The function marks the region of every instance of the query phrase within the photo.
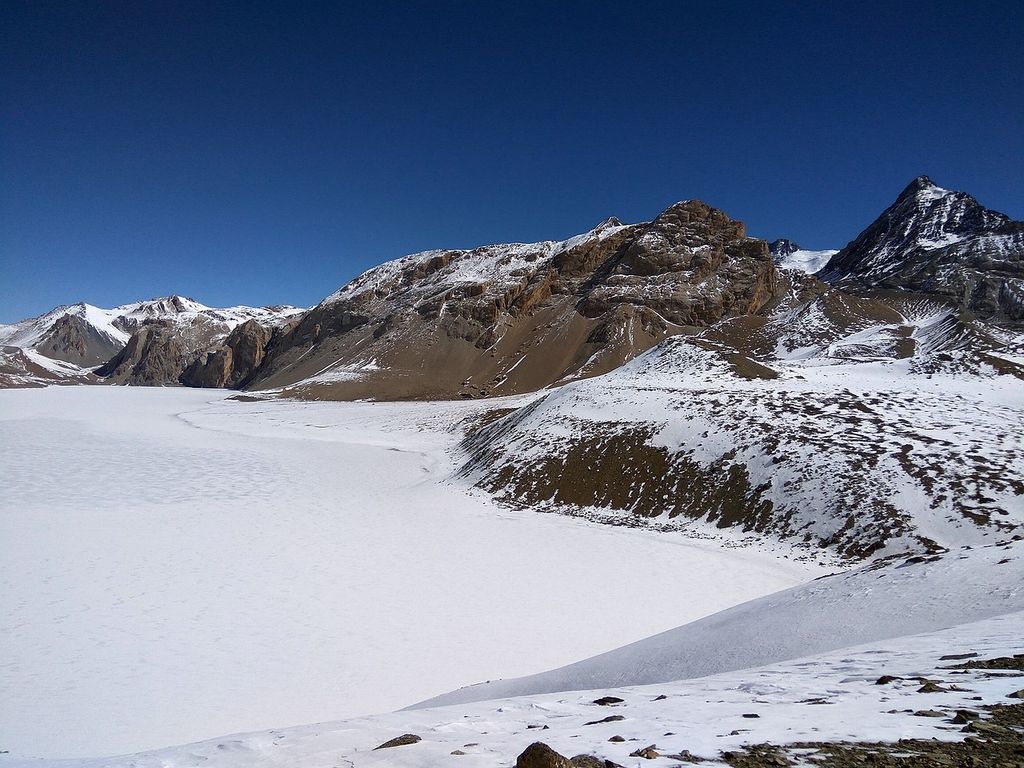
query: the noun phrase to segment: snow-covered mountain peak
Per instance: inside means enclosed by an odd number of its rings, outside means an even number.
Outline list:
[[[769,250],[776,265],[783,269],[792,269],[811,274],[819,272],[838,251],[834,249],[816,250],[805,249],[791,240],[785,239],[778,239],[770,243]]]
[[[613,215],[603,220],[595,227],[591,231],[597,232],[613,227],[619,227],[623,226],[623,222]]]
[[[942,295],[979,315],[1001,317],[1013,321],[1024,319],[1024,308],[1018,298],[1024,285],[1024,222],[1014,221],[1002,213],[988,209],[967,193],[943,189],[924,175],[911,182],[882,214],[854,240],[829,260],[821,275],[823,280],[841,286],[907,290]]]
[[[190,313],[198,313],[211,309],[193,299],[176,295],[170,295],[133,303],[116,308],[121,314],[159,318]]]
[[[779,259],[801,250],[801,246],[788,239],[776,239],[769,244],[769,251],[777,262]]]
[[[902,194],[912,193],[927,192],[934,194],[943,194],[951,191],[943,188],[938,185],[927,175],[919,175],[909,183]]]
[[[58,321],[66,317],[78,318],[100,334],[113,342],[123,345],[128,340],[128,334],[114,325],[119,310],[107,310],[82,302],[59,306],[39,316],[0,328],[0,345],[24,348],[34,348],[47,334]]]

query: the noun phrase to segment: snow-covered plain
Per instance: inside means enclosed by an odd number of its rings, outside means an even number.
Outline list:
[[[822,574],[821,566],[664,534],[596,525],[565,517],[505,510],[458,485],[437,482],[448,475],[459,421],[495,404],[233,402],[214,391],[110,387],[0,391],[0,749],[15,757],[90,757],[144,750],[236,732],[349,717],[393,709],[478,680],[527,674],[605,651]]]
[[[338,768],[465,766],[469,768],[508,767],[528,744],[540,739],[565,755],[593,754],[630,767],[645,762],[629,756],[634,750],[654,743],[665,757],[683,750],[721,766],[720,752],[758,743],[790,744],[799,741],[933,739],[959,742],[966,734],[949,719],[958,708],[977,710],[981,705],[1014,703],[1006,696],[1020,686],[1022,680],[1011,672],[949,670],[956,661],[942,659],[949,654],[974,653],[986,659],[1019,653],[1024,632],[1024,613],[1014,613],[941,631],[879,642],[761,667],[668,684],[539,695],[430,709],[414,710],[301,727],[225,736],[210,741],[117,758],[54,763],[0,758],[0,766],[7,768],[203,768]],[[421,736],[420,743],[383,750],[373,748],[404,732]],[[940,682],[941,692],[923,693],[916,675]],[[596,706],[596,698],[611,695],[623,700],[614,706]],[[882,674],[900,678],[887,685],[875,684]],[[922,710],[939,711],[947,717],[914,716]],[[651,765],[679,765],[679,760],[661,758]],[[595,722],[610,716],[621,718],[613,722]],[[615,735],[623,737],[619,744],[608,741]]]

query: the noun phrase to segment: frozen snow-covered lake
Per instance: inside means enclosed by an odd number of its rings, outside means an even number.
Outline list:
[[[446,453],[457,437],[449,428],[479,404],[236,403],[217,391],[99,387],[0,391],[0,748],[20,756],[81,757],[132,752],[236,732],[328,720],[390,710],[478,680],[532,673],[598,653],[821,574],[816,566],[779,561],[768,555],[636,530],[604,527],[567,518],[503,510],[458,486],[439,483],[449,469]]]

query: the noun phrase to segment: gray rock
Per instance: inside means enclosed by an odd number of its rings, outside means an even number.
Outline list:
[[[417,743],[421,741],[421,737],[414,734],[404,734],[391,740],[390,740],[373,749],[377,750],[409,745]]]
[[[655,759],[659,757],[659,754],[656,750],[656,744],[652,744],[630,753],[630,757],[638,757],[646,759]]]
[[[606,717],[599,720],[591,721],[584,723],[585,726],[593,725],[611,722],[621,721],[625,719],[625,717],[621,715],[611,715]]]

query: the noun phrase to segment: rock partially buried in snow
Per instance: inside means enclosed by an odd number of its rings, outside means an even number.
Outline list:
[[[525,749],[517,758],[515,768],[574,768],[570,760],[555,751],[544,742],[534,742]]]
[[[625,717],[621,715],[611,715],[606,717],[599,720],[590,721],[583,724],[586,726],[612,722],[621,721],[625,719]]]
[[[700,763],[705,761],[704,758],[694,755],[687,750],[682,750],[675,754],[665,755],[666,758],[681,761],[679,762],[696,763]]]
[[[722,759],[731,766],[738,768],[764,768],[768,766],[777,766],[781,767],[793,765],[792,763],[779,748],[767,744],[744,747],[744,752],[728,751],[721,753]]]
[[[953,724],[966,724],[980,719],[980,713],[974,710],[962,709],[958,709],[952,720]]]
[[[414,734],[404,734],[391,740],[390,740],[374,748],[374,751],[389,748],[410,745],[421,741],[421,737]]]
[[[656,744],[652,744],[630,753],[630,757],[639,757],[650,760],[658,758],[659,754],[656,750]]]

